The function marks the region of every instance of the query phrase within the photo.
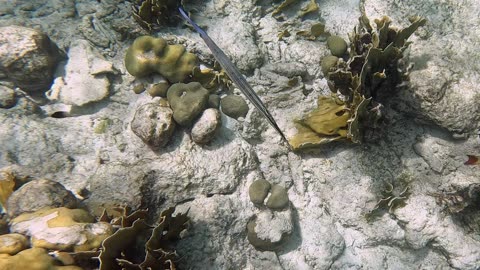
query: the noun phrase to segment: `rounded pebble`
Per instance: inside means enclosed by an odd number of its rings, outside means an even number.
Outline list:
[[[287,191],[284,187],[274,184],[276,185],[272,185],[271,190],[270,189],[271,194],[267,200],[266,205],[268,208],[276,210],[280,210],[285,208],[289,204],[289,200]]]
[[[255,204],[262,205],[270,190],[271,186],[271,184],[266,180],[262,179],[254,181],[250,186],[249,189],[249,196],[251,201]]]
[[[327,45],[330,50],[332,55],[339,57],[341,57],[346,53],[347,49],[347,44],[345,40],[341,37],[340,36],[332,35],[327,40]]]
[[[224,114],[235,119],[237,119],[241,117],[245,117],[247,114],[249,109],[247,104],[245,100],[240,96],[234,95],[228,95],[223,98],[222,98],[220,102],[221,106],[221,109]]]
[[[335,56],[331,55],[324,57],[321,61],[321,69],[324,76],[325,77],[327,77],[329,72],[331,68],[335,67],[337,63],[339,58]]]

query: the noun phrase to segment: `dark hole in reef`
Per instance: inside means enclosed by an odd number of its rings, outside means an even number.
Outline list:
[[[345,114],[346,110],[342,110],[335,113],[337,116],[343,116],[341,115]]]
[[[53,113],[49,116],[51,117],[56,118],[64,118],[68,117],[68,112],[62,111],[58,111]]]

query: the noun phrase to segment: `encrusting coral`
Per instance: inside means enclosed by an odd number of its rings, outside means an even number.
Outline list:
[[[125,67],[130,74],[136,77],[144,77],[154,73],[158,73],[167,79],[170,83],[182,82],[191,74],[193,69],[197,64],[197,56],[186,51],[185,47],[179,44],[169,45],[163,38],[156,38],[149,36],[142,36],[137,38],[127,50],[125,57]]]
[[[179,83],[172,85],[168,90],[167,94],[167,98],[173,111],[173,117],[175,121],[179,124],[183,126],[187,126],[191,125],[196,118],[207,108],[209,95],[209,91],[202,87],[200,83],[196,82],[192,82],[187,84]]]
[[[329,56],[321,62],[322,70],[332,93],[332,97],[319,97],[318,108],[301,119],[296,121],[297,133],[289,141],[293,149],[300,149],[319,145],[341,139],[347,139],[355,143],[362,142],[364,130],[376,128],[383,117],[381,98],[407,78],[407,71],[403,70],[399,60],[403,57],[403,53],[410,44],[406,41],[416,29],[426,23],[425,19],[418,17],[410,18],[411,25],[399,30],[390,26],[391,20],[387,17],[375,20],[376,27],[372,27],[368,18],[363,14],[359,20],[359,24],[349,36],[350,42],[349,55],[346,61],[341,58],[333,58],[337,56],[342,56],[345,52],[345,41],[338,37],[331,39],[328,45],[334,56]]]

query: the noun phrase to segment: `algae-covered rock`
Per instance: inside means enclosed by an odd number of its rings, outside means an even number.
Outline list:
[[[24,235],[13,233],[8,234],[0,235],[0,254],[6,254],[13,255],[27,248],[28,246],[28,240]]]
[[[246,102],[242,97],[235,95],[228,95],[223,98],[220,100],[221,108],[222,112],[228,116],[237,119],[241,117],[245,117],[247,115],[248,111],[248,106]]]
[[[211,109],[212,108],[218,109],[220,106],[220,98],[219,96],[215,94],[210,94],[208,100],[208,105]]]
[[[272,185],[271,190],[270,189],[271,194],[268,198],[266,204],[267,207],[273,210],[279,210],[283,209],[289,205],[289,200],[288,196],[287,189],[279,185],[275,184],[276,185]]]
[[[58,266],[54,258],[48,255],[47,250],[40,248],[31,248],[22,251],[17,254],[13,256],[6,255],[4,256],[0,256],[0,269],[11,270],[72,270],[82,270],[82,268],[75,266]]]
[[[166,98],[168,89],[170,85],[169,86],[168,82],[160,82],[151,86],[147,91],[150,96],[155,97],[161,97]]]
[[[194,54],[187,52],[184,46],[178,44],[172,45],[167,44],[166,40],[149,36],[141,36],[134,41],[131,47],[128,48],[125,57],[125,67],[130,74],[136,77],[142,77],[147,76],[153,73],[157,73],[163,76],[172,83],[183,82],[189,74],[190,75],[197,62],[197,58]]]
[[[335,67],[337,63],[339,58],[336,56],[331,55],[324,57],[321,61],[321,69],[324,76],[324,77],[328,77],[328,74],[331,69],[331,68]]]
[[[193,141],[198,144],[205,144],[211,141],[214,137],[216,132],[221,125],[221,117],[220,113],[217,109],[209,108],[204,111],[200,117],[194,124],[191,131],[191,136]]]
[[[56,250],[77,251],[82,251],[91,250],[99,247],[103,240],[113,233],[113,228],[109,223],[103,222],[94,223],[94,219],[87,211],[80,209],[71,209],[60,207],[61,208],[45,209],[39,210],[33,213],[29,213],[23,214],[11,220],[10,231],[29,236],[33,247],[37,247]]]
[[[7,170],[1,170],[0,173],[0,205],[2,212],[5,212],[6,208],[6,204],[7,200],[13,192],[16,185],[15,178],[15,177],[13,173]]]
[[[196,82],[192,82],[187,84],[179,83],[172,85],[168,90],[167,94],[167,98],[173,111],[173,117],[175,121],[179,124],[183,126],[189,126],[202,112],[206,108],[208,103],[209,91],[202,87],[200,83]]]
[[[327,45],[330,50],[332,55],[339,57],[341,57],[346,53],[347,49],[347,45],[346,41],[342,38],[338,36],[334,35],[331,35],[327,40]]]
[[[0,86],[0,108],[7,109],[12,107],[15,106],[16,102],[16,96],[14,90],[5,86],[1,85]]]
[[[270,190],[271,186],[271,185],[267,180],[263,179],[260,179],[255,181],[250,185],[249,190],[249,195],[250,199],[253,203],[258,205],[262,205]]]
[[[155,102],[149,103],[140,106],[136,111],[134,117],[131,122],[131,129],[135,135],[137,135],[143,142],[152,147],[156,148],[165,146],[171,138],[175,128],[175,123],[173,120],[173,111],[169,107],[163,106]]]

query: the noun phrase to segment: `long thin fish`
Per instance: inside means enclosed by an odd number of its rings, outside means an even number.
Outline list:
[[[179,11],[182,16],[190,23],[199,34],[211,51],[217,61],[218,61],[230,78],[243,93],[263,115],[269,122],[272,126],[281,136],[288,144],[288,141],[283,133],[278,126],[276,122],[264,104],[248,83],[240,72],[227,56],[215,43],[207,34],[204,30],[199,27],[186,13],[182,7],[179,7]]]

